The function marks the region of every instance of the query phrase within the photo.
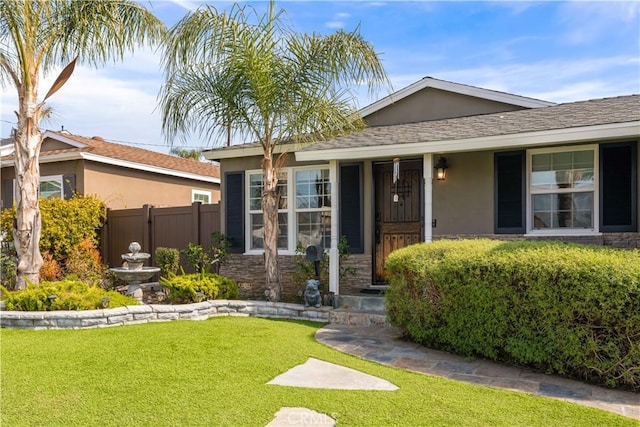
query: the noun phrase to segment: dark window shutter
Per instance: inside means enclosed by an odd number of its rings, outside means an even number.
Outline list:
[[[339,216],[340,236],[345,236],[348,244],[350,253],[364,253],[363,224],[362,169],[362,164],[340,165],[340,189]]]
[[[599,166],[600,188],[600,232],[632,232],[637,231],[637,143],[632,141],[627,143],[600,144]]]
[[[76,189],[75,180],[75,174],[64,174],[63,177],[63,196],[66,201],[72,198],[74,193]]]
[[[9,208],[13,206],[14,200],[14,180],[12,179],[2,180],[2,208]]]
[[[525,176],[525,151],[520,151],[516,152],[507,152],[495,153],[494,160],[494,188],[495,232],[499,234],[518,234],[526,232],[525,207],[525,202],[526,192],[525,185],[526,181]]]
[[[230,172],[225,174],[225,201],[226,235],[230,242],[230,252],[235,253],[243,253],[245,248],[244,229],[244,172]]]

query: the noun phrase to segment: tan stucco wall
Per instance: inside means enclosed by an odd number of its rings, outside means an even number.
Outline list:
[[[484,152],[445,154],[449,167],[446,180],[440,181],[433,179],[433,218],[436,222],[436,226],[433,230],[433,236],[448,234],[488,234],[494,232],[494,181],[493,152],[488,151]],[[434,155],[434,164],[440,156]]]
[[[210,191],[213,204],[220,200],[219,184],[201,182],[165,175],[157,174],[93,162],[85,162],[84,177],[84,195],[95,194],[105,202],[110,209],[138,208],[147,203],[156,207],[181,206],[190,205],[192,198],[192,190]]]
[[[508,104],[431,88],[426,88],[394,103],[387,107],[364,118],[369,126],[377,126],[433,120],[509,111],[518,110],[524,108]]]

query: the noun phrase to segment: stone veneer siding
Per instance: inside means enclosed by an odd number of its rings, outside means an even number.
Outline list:
[[[333,310],[329,307],[311,308],[299,304],[277,303],[263,301],[213,300],[198,303],[179,305],[148,305],[130,306],[107,309],[76,311],[41,311],[37,312],[17,311],[0,311],[0,324],[2,328],[43,329],[76,329],[108,327],[155,322],[163,322],[175,320],[203,320],[211,317],[232,316],[278,318],[329,322],[330,312]]]
[[[240,298],[261,300],[265,300],[265,275],[263,255],[254,255],[230,254],[224,264],[220,268],[220,273],[235,280],[238,284],[240,289]],[[360,289],[370,286],[371,282],[372,267],[370,255],[350,254],[345,264],[353,268],[353,273],[340,280],[340,294],[358,294]],[[278,256],[282,280],[282,301],[302,303],[303,299],[304,283],[294,283],[293,276],[295,269],[294,256]],[[324,290],[328,285],[323,282]]]
[[[487,234],[465,235],[435,235],[433,240],[446,239],[462,239],[485,238],[507,241],[522,240],[554,240],[611,247],[623,249],[640,249],[640,232],[628,232],[626,233],[606,233],[590,236],[526,236],[522,234]],[[230,254],[225,265],[221,266],[220,273],[233,279],[240,285],[240,298],[265,300],[264,272],[263,255],[253,255]],[[349,267],[353,267],[354,273],[340,280],[340,295],[361,295],[360,290],[371,286],[372,280],[372,256],[367,254],[350,254],[346,263]],[[293,278],[295,267],[293,256],[279,256],[283,287],[282,300],[292,302],[303,303],[304,283],[294,283]]]

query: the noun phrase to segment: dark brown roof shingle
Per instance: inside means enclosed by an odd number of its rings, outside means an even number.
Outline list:
[[[318,142],[302,149],[301,151],[317,151],[341,148],[370,147],[399,144],[456,140],[535,132],[638,121],[640,120],[640,94],[568,103],[546,107],[491,114],[405,124],[373,127],[339,138]]]

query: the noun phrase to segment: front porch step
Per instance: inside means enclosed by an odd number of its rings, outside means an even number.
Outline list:
[[[384,302],[384,296],[380,295],[372,296],[337,295],[335,307],[339,309],[349,310],[355,312],[372,312],[380,314],[384,314],[385,309]]]
[[[329,323],[336,324],[358,326],[367,326],[390,327],[385,314],[379,311],[374,312],[358,311],[353,311],[346,309],[337,308],[329,312]]]

